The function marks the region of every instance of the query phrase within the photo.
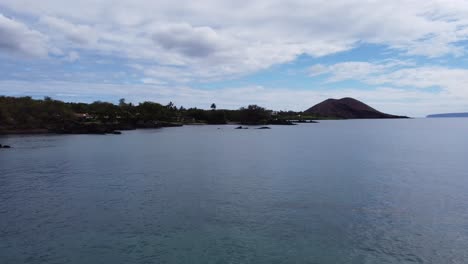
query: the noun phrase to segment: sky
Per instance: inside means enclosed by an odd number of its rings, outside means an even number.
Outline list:
[[[290,0],[286,1],[270,0],[231,1],[219,0],[200,1],[116,0],[84,0],[76,1],[54,0],[0,0],[0,95],[42,97],[47,96],[66,101],[92,102],[97,100],[115,102],[124,97],[129,102],[155,101],[165,104],[171,101],[178,106],[208,108],[213,102],[220,108],[235,109],[252,103],[276,110],[304,110],[328,98],[354,97],[384,112],[419,117],[435,113],[468,112],[468,0]]]

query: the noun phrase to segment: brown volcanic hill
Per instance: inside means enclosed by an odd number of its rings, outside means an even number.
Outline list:
[[[365,119],[388,118],[406,118],[408,117],[398,116],[392,115],[380,112],[369,106],[355,99],[347,97],[348,98],[336,99],[328,99],[308,109],[304,113],[315,116],[323,118],[329,118],[352,119]]]

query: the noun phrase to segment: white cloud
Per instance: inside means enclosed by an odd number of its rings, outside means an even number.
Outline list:
[[[439,99],[460,106],[459,98],[467,100],[468,70],[437,66],[436,58],[456,57],[466,59],[467,46],[462,44],[468,40],[468,0],[408,0],[380,1],[266,0],[244,1],[212,0],[191,1],[105,0],[64,1],[60,0],[1,0],[0,8],[19,16],[26,21],[13,20],[0,14],[0,50],[4,53],[40,56],[46,56],[48,52],[64,60],[77,61],[87,51],[100,59],[113,61],[117,57],[127,65],[133,65],[132,72],[140,72],[135,78],[148,85],[128,88],[128,94],[142,88],[144,93],[151,94],[151,89],[195,105],[197,100],[212,101],[212,96],[228,104],[228,99],[233,101],[232,105],[244,105],[247,99],[279,108],[287,107],[296,108],[298,98],[304,102],[310,98],[349,96],[360,97],[372,102],[383,96],[394,99],[381,104],[389,106],[389,112],[404,99],[421,97],[421,104],[437,107],[431,100]],[[310,76],[327,76],[328,81],[357,80],[375,88],[365,91],[344,89],[329,91],[319,88],[319,92],[284,89],[270,90],[260,87],[221,89],[219,93],[187,88],[191,82],[197,82],[232,79],[277,65],[293,61],[304,53],[314,58],[350,50],[365,44],[380,44],[402,59],[373,62],[357,61],[312,66]],[[410,59],[415,55],[428,57],[433,64],[419,65]],[[431,93],[421,90],[430,87],[441,87],[441,93]],[[111,86],[124,94],[125,86]],[[86,89],[77,84],[75,94],[79,94],[78,87],[88,94]],[[167,83],[183,88],[168,89]],[[304,109],[312,103],[302,103]],[[422,88],[417,92],[409,88]]]
[[[468,69],[463,69],[427,66],[422,66],[424,67],[405,68],[370,78],[366,81],[372,84],[390,84],[402,87],[407,86],[421,88],[426,88],[437,87],[441,88],[446,92],[448,92],[456,96],[459,96],[468,100]]]
[[[66,60],[70,62],[74,62],[78,60],[80,57],[78,53],[74,51],[71,51],[66,58]]]
[[[30,29],[24,24],[0,14],[0,51],[1,51],[7,54],[17,54],[24,56],[45,57],[48,53],[47,40],[46,36],[35,30]]]
[[[331,82],[335,82],[347,80],[360,80],[360,81],[368,79],[369,77],[391,71],[404,66],[409,66],[414,65],[411,61],[391,60],[386,60],[379,62],[353,61],[342,62],[330,65],[326,65],[320,64],[314,65],[309,68],[309,76],[313,77],[322,75],[326,74],[330,74],[328,81]]]
[[[297,56],[304,53],[313,56],[323,56],[351,49],[364,43],[381,44],[406,54],[433,57],[448,55],[463,56],[466,52],[465,47],[456,44],[468,38],[468,20],[466,16],[468,5],[466,0],[365,1],[357,0],[342,1],[300,0],[285,1],[275,0],[262,0],[243,2],[205,0],[196,2],[185,0],[173,2],[136,0],[131,2],[120,0],[66,2],[55,0],[3,0],[1,5],[13,11],[39,17],[42,23],[49,26],[49,35],[55,39],[59,48],[66,49],[68,44],[60,40],[65,39],[92,51],[107,55],[111,54],[158,65],[175,65],[184,66],[180,71],[191,71],[195,73],[196,69],[203,68],[203,75],[216,75],[220,78],[249,73],[294,60]]]
[[[52,29],[55,34],[63,35],[66,39],[70,41],[81,45],[92,44],[96,42],[98,33],[90,26],[86,25],[73,24],[63,19],[58,18],[50,16],[44,16],[40,18],[40,22],[46,25]]]
[[[374,64],[367,62],[344,62],[329,66],[321,65],[322,64],[312,66],[310,69],[310,76],[317,76],[325,74],[333,74],[327,81],[334,82],[352,79],[361,79],[369,76],[370,75],[384,71],[388,67],[385,65]]]
[[[222,39],[211,27],[193,27],[188,24],[176,24],[174,25],[170,25],[157,29],[152,36],[155,43],[165,49],[170,51],[174,51],[190,57],[208,57],[222,48]]]
[[[415,66],[410,63],[397,61],[378,63],[352,61],[350,62],[344,62],[326,66],[324,65],[314,65],[309,69],[312,76],[327,75],[328,77],[327,82],[336,82],[348,80],[356,80],[367,84],[376,86],[383,85],[390,85],[398,87],[427,88],[439,87],[442,91],[468,100],[468,69],[460,68],[452,68],[437,66]]]
[[[161,85],[163,85],[167,84],[163,81],[158,80],[153,78],[142,78],[141,81],[143,84]]]

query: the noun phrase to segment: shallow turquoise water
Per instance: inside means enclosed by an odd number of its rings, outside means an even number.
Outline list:
[[[319,124],[305,124],[291,127],[275,126],[270,130],[234,130],[232,126],[190,126],[157,130],[126,131],[123,135],[12,136],[0,138],[0,144],[13,145],[13,149],[0,151],[0,263],[287,263],[466,263],[468,257],[468,119],[416,119],[412,120],[380,120],[324,121]]]

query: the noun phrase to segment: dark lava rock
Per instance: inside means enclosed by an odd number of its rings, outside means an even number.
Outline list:
[[[258,127],[260,128],[256,128],[259,129],[272,129],[269,127]]]
[[[8,145],[1,145],[0,143],[0,148],[3,148],[8,149],[12,147]]]
[[[136,128],[154,128],[173,127],[180,127],[184,125],[181,123],[172,122],[158,121],[149,121],[143,122],[145,121],[140,121],[136,124]]]
[[[104,134],[113,133],[115,130],[113,125],[104,124],[100,123],[88,123],[68,122],[70,123],[66,123],[59,127],[57,127],[51,130],[51,132],[62,134]]]
[[[298,123],[319,123],[317,121],[309,120],[299,120],[294,122]]]
[[[239,126],[234,129],[243,129],[243,127],[241,126]]]
[[[276,119],[272,120],[269,120],[268,123],[270,125],[296,125],[296,124],[288,120],[280,119]]]

